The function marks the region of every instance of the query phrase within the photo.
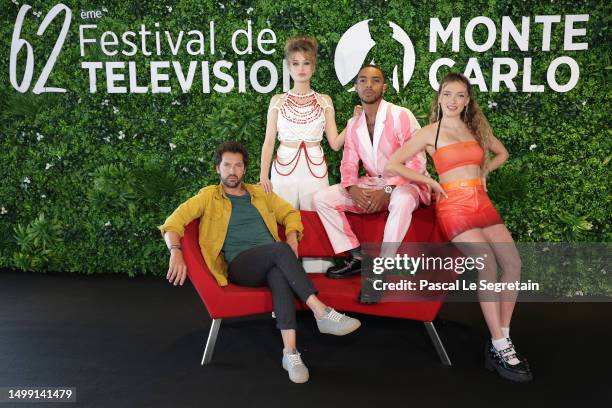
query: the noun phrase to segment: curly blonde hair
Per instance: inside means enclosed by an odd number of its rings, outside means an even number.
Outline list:
[[[471,85],[469,81],[463,74],[452,72],[446,75],[441,82],[436,97],[432,102],[430,117],[430,123],[434,123],[442,119],[443,115],[439,102],[440,95],[445,85],[452,82],[460,82],[464,84],[467,90],[469,100],[468,104],[461,113],[461,119],[467,126],[474,135],[476,139],[483,149],[487,149],[493,134],[491,126],[481,110],[473,95]]]
[[[311,58],[315,64],[318,50],[318,45],[317,41],[314,37],[306,36],[297,36],[295,37],[289,38],[286,42],[284,49],[284,55],[287,60],[292,54],[297,52],[301,52],[307,55]]]

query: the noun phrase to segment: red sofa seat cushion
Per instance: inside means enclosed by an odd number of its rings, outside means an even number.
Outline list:
[[[304,235],[299,245],[299,255],[307,257],[325,257],[334,256],[333,248],[318,215],[315,211],[307,211],[301,210],[301,216],[304,227]],[[403,242],[442,242],[443,238],[435,222],[435,214],[432,206],[418,208],[413,214],[411,225],[405,237]],[[385,224],[389,213],[386,211],[372,214],[361,214],[347,213],[348,220],[359,241],[363,243],[372,242],[382,242]],[[285,238],[284,229],[279,225],[279,232],[283,241]]]
[[[190,280],[207,308],[211,318],[228,318],[268,312],[272,312],[272,297],[268,288],[251,288],[230,284],[224,287],[220,287],[210,273],[202,257],[198,242],[198,230],[199,220],[195,220],[187,226],[181,242]],[[361,305],[356,301],[360,288],[360,276],[339,280],[329,279],[323,274],[308,274],[319,292],[319,296],[323,302],[341,311],[347,311],[374,315],[428,321],[434,320],[442,304],[440,301],[421,302],[384,302],[373,305]],[[304,228],[304,237],[299,246],[300,256],[329,257],[334,256],[331,244],[316,212],[308,211],[301,211]],[[426,207],[415,210],[412,223],[404,242],[442,242],[442,236],[436,226],[432,207]],[[383,213],[360,215],[348,213],[348,219],[361,242],[381,242],[388,212]],[[284,239],[284,230],[279,227],[279,232]],[[295,301],[300,308],[304,306]]]

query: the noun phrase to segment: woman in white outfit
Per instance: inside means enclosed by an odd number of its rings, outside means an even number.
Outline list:
[[[298,209],[311,210],[312,194],[329,186],[327,164],[321,144],[324,132],[332,149],[339,152],[344,142],[344,132],[338,134],[332,100],[328,95],[320,94],[311,89],[310,82],[316,66],[316,57],[318,46],[315,38],[302,36],[288,39],[284,51],[294,85],[287,93],[276,95],[271,99],[268,112],[265,139],[261,152],[260,183],[266,192],[273,191]],[[307,258],[303,262],[306,272],[324,272],[332,263],[326,260]],[[272,161],[276,135],[280,143],[275,156]]]

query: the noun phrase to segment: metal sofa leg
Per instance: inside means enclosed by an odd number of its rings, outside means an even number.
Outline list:
[[[436,350],[443,365],[448,366],[452,365],[449,357],[437,332],[433,323],[434,322],[424,322],[424,324]]]
[[[210,363],[214,350],[218,334],[219,329],[222,321],[222,319],[213,319],[210,329],[208,338],[206,344],[205,350],[202,358],[201,365],[205,365]]]

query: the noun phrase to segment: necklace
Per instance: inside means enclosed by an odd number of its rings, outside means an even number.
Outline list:
[[[302,95],[298,95],[291,92],[288,92],[281,107],[280,112],[283,117],[290,122],[296,124],[308,124],[318,119],[322,115],[323,111],[317,100],[315,93],[312,90],[310,93]]]

